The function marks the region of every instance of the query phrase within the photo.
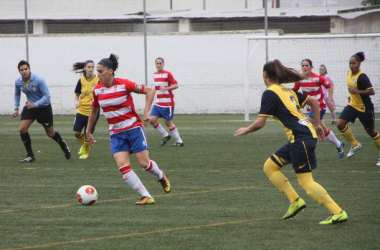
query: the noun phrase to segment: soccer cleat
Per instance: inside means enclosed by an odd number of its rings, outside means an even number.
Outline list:
[[[83,148],[83,144],[78,151],[78,155],[82,155],[84,150]]]
[[[355,147],[351,147],[351,148],[348,154],[347,153],[347,157],[352,157],[357,153],[355,152],[359,150],[362,149],[362,144],[360,143]]]
[[[286,213],[283,217],[284,220],[292,218],[298,214],[301,211],[306,208],[306,204],[305,202],[302,198],[298,198],[298,200],[294,203],[290,204],[290,205],[287,212]]]
[[[174,147],[183,147],[184,145],[183,141],[182,143],[176,142],[171,146]]]
[[[35,161],[37,159],[33,156],[27,156],[26,158],[20,161],[20,163],[30,163]]]
[[[162,139],[161,147],[162,146],[164,146],[171,138],[171,136],[169,135],[165,137]]]
[[[146,196],[145,196],[143,197],[142,197],[140,201],[136,202],[135,205],[153,205],[155,202],[154,198]]]
[[[343,211],[339,214],[335,215],[331,215],[330,217],[323,221],[319,222],[320,225],[327,225],[336,224],[344,222],[346,222],[348,218],[347,212]]]
[[[338,151],[339,157],[341,160],[344,156],[344,142],[342,141],[341,140],[340,145],[337,149]]]
[[[380,156],[379,159],[376,165],[376,166],[380,167]]]
[[[67,160],[71,158],[71,152],[66,141],[63,140],[63,144],[65,145],[62,149],[64,153]]]
[[[162,171],[163,177],[158,181],[160,182],[165,193],[169,193],[171,190],[171,186],[169,181],[164,172],[161,169],[161,173]]]
[[[87,154],[83,153],[79,158],[80,159],[88,159],[89,158],[89,154]]]

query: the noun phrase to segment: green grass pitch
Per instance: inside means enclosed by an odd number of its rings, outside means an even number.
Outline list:
[[[380,168],[375,166],[378,156],[377,150],[359,122],[350,126],[358,140],[364,145],[355,157],[339,159],[336,150],[331,144],[319,142],[317,148],[318,167],[314,172],[314,179],[326,188],[331,196],[349,215],[348,223],[323,227],[317,223],[329,216],[328,211],[313,202],[299,186],[290,165],[284,167],[283,171],[299,194],[307,202],[307,208],[292,220],[283,221],[282,217],[288,207],[288,199],[271,184],[262,170],[263,162],[287,140],[282,128],[277,122],[269,121],[261,131],[238,138],[232,137],[235,130],[250,123],[243,121],[243,115],[176,115],[174,120],[185,143],[184,148],[173,148],[168,145],[160,147],[161,137],[151,126],[146,128],[151,158],[166,172],[174,190],[169,194],[165,194],[154,176],[140,169],[132,155],[132,167],[156,200],[156,205],[139,207],[133,204],[141,198],[124,183],[114,161],[110,155],[109,138],[105,118],[101,117],[94,135],[98,142],[91,150],[89,160],[79,160],[76,153],[80,146],[72,134],[73,116],[55,116],[55,127],[68,142],[72,152],[72,159],[66,160],[58,145],[46,136],[41,125],[34,123],[31,127],[30,132],[37,161],[31,164],[18,163],[26,154],[18,133],[19,119],[0,115],[0,249],[309,249],[380,249]],[[99,194],[98,202],[92,206],[81,206],[76,199],[76,190],[84,184],[94,185]],[[328,125],[341,140],[337,129]],[[346,142],[346,153],[350,150]]]

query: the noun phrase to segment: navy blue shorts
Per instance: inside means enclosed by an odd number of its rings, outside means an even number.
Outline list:
[[[110,144],[111,142],[111,154],[113,155],[116,153],[121,152],[128,151],[131,153],[138,153],[148,149],[147,141],[146,138],[144,130],[142,127],[135,127],[135,128],[111,135]]]
[[[359,119],[366,131],[373,131],[375,128],[375,118],[374,111],[372,110],[364,112],[360,112],[348,104],[343,110],[338,119],[342,119],[346,121],[354,123],[357,117]]]
[[[45,128],[53,126],[53,114],[51,105],[47,105],[49,106],[39,108],[35,108],[29,109],[25,106],[24,107],[21,114],[21,120],[33,120],[31,121],[37,120],[37,122],[41,124]]]
[[[81,132],[83,129],[85,134],[87,126],[89,116],[86,116],[82,114],[76,113],[76,115],[74,121],[73,131],[76,131]],[[94,133],[96,124],[99,118],[100,110],[98,111],[97,117],[94,124],[91,130],[91,134],[93,134]]]
[[[172,120],[174,115],[174,107],[163,107],[155,105],[154,105],[151,111],[150,116],[155,116],[166,119],[167,120]]]
[[[327,109],[321,109],[320,112],[320,119],[322,120],[325,114],[326,110]],[[310,110],[307,115],[311,118],[315,118],[313,116],[313,114],[312,110]]]
[[[288,142],[273,154],[291,163],[296,173],[301,173],[310,172],[317,167],[317,164],[315,152],[317,141],[317,139],[313,138],[308,138],[310,139],[298,140],[293,143]],[[272,160],[277,161],[272,155],[271,157]]]

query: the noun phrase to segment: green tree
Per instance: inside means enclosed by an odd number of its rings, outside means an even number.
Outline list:
[[[363,0],[361,3],[363,6],[372,5],[380,5],[380,0]]]

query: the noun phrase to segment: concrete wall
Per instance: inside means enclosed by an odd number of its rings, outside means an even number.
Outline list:
[[[166,69],[172,72],[181,87],[175,91],[176,113],[243,113],[245,106],[245,90],[247,46],[246,35],[264,35],[260,33],[217,33],[211,32],[199,34],[180,34],[152,35],[148,36],[149,85],[153,84],[150,75],[155,71],[154,60],[158,55],[166,59]],[[144,69],[143,36],[125,34],[71,35],[50,35],[29,37],[30,62],[32,71],[41,74],[46,78],[52,97],[53,111],[58,114],[75,114],[73,93],[77,81],[80,76],[69,71],[74,62],[92,59],[96,62],[113,52],[120,56],[120,68],[117,72],[117,77],[127,78],[138,83],[144,83]],[[313,59],[316,70],[321,63],[326,65],[336,84],[336,99],[339,111],[346,103],[348,94],[345,85],[345,77],[348,70],[348,58],[357,51],[365,51],[368,58],[361,66],[366,71],[376,89],[380,84],[380,73],[378,69],[380,62],[380,38],[376,39],[312,40],[289,40],[269,42],[270,59],[278,58],[287,65],[299,69],[300,61],[305,58]],[[0,53],[3,59],[0,64],[3,73],[0,86],[0,114],[11,114],[13,110],[14,81],[19,75],[16,64],[25,57],[25,38],[18,36],[0,37]],[[260,41],[249,59],[249,75],[250,87],[248,92],[250,112],[258,112],[261,95],[265,88],[262,79],[262,68],[265,61],[265,45]],[[135,96],[136,106],[141,112],[144,102],[144,96]],[[380,111],[380,95],[376,95],[374,99],[376,106]],[[250,45],[252,50],[256,42],[252,41]],[[21,104],[25,102],[24,95]]]

